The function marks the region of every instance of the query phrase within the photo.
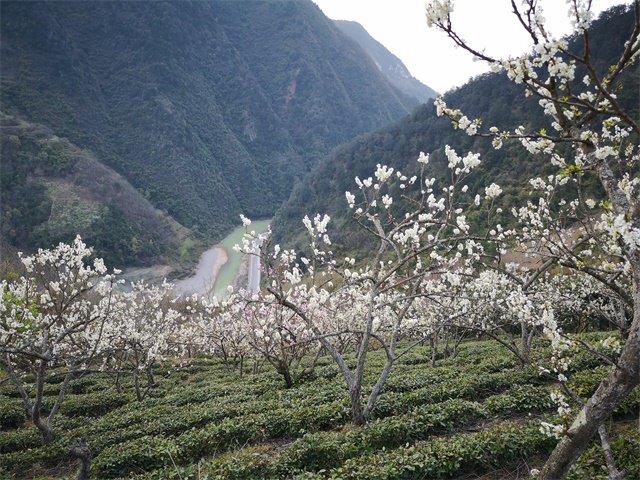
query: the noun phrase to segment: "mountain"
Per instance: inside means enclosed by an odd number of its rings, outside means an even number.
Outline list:
[[[0,119],[2,130],[2,169],[0,173],[0,203],[2,207],[2,236],[15,245],[32,249],[44,244],[68,240],[79,233],[87,243],[104,252],[109,252],[112,265],[124,265],[137,258],[144,262],[157,257],[161,252],[176,248],[187,233],[167,215],[156,209],[121,175],[98,161],[92,154],[57,136],[50,129],[3,114]]]
[[[95,162],[96,175],[119,175],[118,183],[137,191],[136,206],[145,203],[146,215],[126,215],[126,207],[109,218],[107,224],[124,235],[121,257],[142,264],[172,253],[176,242],[190,238],[215,241],[237,224],[240,212],[255,218],[270,217],[288,197],[294,183],[334,146],[405,116],[417,104],[390,84],[357,45],[346,39],[310,0],[293,1],[57,2],[1,2],[0,34],[1,76],[0,109],[13,123],[38,126]],[[30,154],[21,138],[12,155],[2,157],[3,186],[18,217],[2,206],[3,233],[18,247],[47,246],[72,233],[47,224],[54,215],[49,189],[35,200],[23,189],[35,175],[30,171],[21,179],[15,176],[22,167],[14,163]],[[39,184],[56,183],[58,173],[36,167]],[[143,231],[157,248],[142,252],[134,248]],[[91,199],[102,212],[109,206],[94,195]],[[110,256],[115,250],[106,245],[98,253]],[[14,126],[2,132],[3,138],[16,134]],[[164,219],[174,226],[168,231],[164,223],[147,219]],[[123,214],[131,224],[125,229]],[[166,242],[156,240],[167,234]]]
[[[356,190],[354,177],[366,178],[372,175],[378,163],[393,167],[408,176],[417,173],[417,159],[421,151],[432,154],[425,177],[436,177],[439,186],[446,185],[448,172],[444,147],[449,144],[462,154],[472,151],[481,153],[483,165],[473,173],[468,182],[469,201],[486,186],[494,182],[499,183],[504,192],[500,197],[504,211],[499,222],[507,226],[512,220],[510,207],[520,204],[527,193],[526,180],[540,174],[556,173],[553,167],[538,157],[532,156],[519,144],[507,141],[500,151],[493,149],[488,139],[472,137],[452,128],[449,119],[437,117],[434,105],[429,103],[420,107],[411,115],[378,131],[365,135],[337,148],[314,168],[307,178],[294,189],[289,200],[278,213],[274,221],[275,240],[279,243],[300,247],[306,245],[301,220],[305,214],[326,213],[331,217],[330,230],[336,247],[341,244],[352,256],[366,255],[365,242],[368,237],[350,226],[351,218],[343,192]],[[504,74],[483,74],[443,97],[451,108],[459,108],[470,118],[481,118],[484,125],[495,125],[501,129],[513,129],[519,125],[552,128],[539,106],[536,96],[525,98],[522,86],[509,81]],[[603,71],[613,64],[633,28],[633,12],[623,5],[603,13],[592,25],[590,31],[592,58],[596,67]],[[637,93],[640,89],[640,74],[637,66],[634,72],[628,72],[621,80],[625,87],[619,94],[619,101],[637,119],[640,111]],[[593,189],[597,183],[586,174],[582,184]],[[571,44],[574,51],[582,52],[581,39],[574,39]],[[586,73],[577,67],[576,78],[581,78]],[[481,219],[467,218],[472,223]]]
[[[368,55],[372,58],[376,65],[380,70],[394,86],[407,95],[422,103],[426,102],[437,97],[438,93],[412,76],[406,67],[398,57],[393,54],[380,43],[372,37],[369,34],[362,25],[354,21],[338,20],[334,20],[335,25],[344,33],[359,44]]]

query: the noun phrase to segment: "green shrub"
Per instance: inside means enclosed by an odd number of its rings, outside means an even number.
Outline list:
[[[640,478],[640,434],[635,429],[635,424],[629,431],[625,431],[611,441],[611,447],[616,463],[617,468],[625,472],[625,478],[632,479]],[[584,479],[595,480],[608,480],[609,476],[602,449],[598,440],[594,440],[594,445],[585,451],[571,469],[567,476],[567,480],[580,480]]]
[[[33,468],[38,465],[45,466],[51,466],[59,463],[61,459],[68,458],[68,443],[57,441],[45,446],[17,451],[12,452],[0,455],[0,469],[4,468],[12,472],[23,472]]]
[[[543,387],[528,385],[516,385],[499,395],[489,397],[483,404],[487,410],[488,414],[493,415],[509,416],[518,413],[522,413],[529,412],[534,413],[543,412],[553,407],[554,403],[551,399],[549,390]]]
[[[39,432],[36,428],[19,428],[21,429],[0,432],[0,454],[6,453],[38,447],[41,443],[41,436]]]
[[[522,457],[527,457],[537,452],[549,450],[555,443],[539,432],[539,423],[535,421],[522,424],[507,422],[502,423],[473,434],[465,434],[419,443],[409,447],[348,460],[343,467],[335,469],[331,472],[331,478],[350,479],[404,479],[427,478],[445,478],[455,474],[470,472],[478,473],[511,463]]]
[[[640,386],[636,386],[620,403],[616,408],[614,412],[615,416],[630,417],[637,416],[640,409]]]
[[[251,440],[256,440],[262,427],[266,422],[265,416],[261,414],[255,414],[236,418],[226,419],[219,423],[208,425],[200,429],[194,429],[179,436],[176,440],[181,456],[195,460],[202,457],[216,454],[235,446],[243,445]]]
[[[351,411],[350,407],[347,401],[343,399],[323,404],[318,404],[300,408],[291,409],[282,420],[286,423],[283,433],[294,434],[294,435],[310,431],[315,431],[328,429],[346,422],[350,419]]]
[[[26,421],[26,411],[21,400],[0,396],[0,430],[3,429],[19,427]]]
[[[277,461],[279,469],[282,474],[301,469],[312,471],[334,468],[340,465],[347,459],[362,454],[363,450],[361,445],[357,445],[348,434],[337,432],[320,432],[308,434],[292,443],[287,449],[283,451]]]
[[[95,417],[101,416],[112,410],[127,404],[131,401],[130,397],[126,395],[117,393],[115,390],[106,390],[108,391],[76,395],[67,395],[61,404],[60,413],[72,417],[78,416]]]
[[[111,478],[128,475],[130,473],[139,473],[169,465],[176,459],[177,448],[173,440],[158,436],[145,436],[109,447],[103,450],[95,459],[92,466],[92,474],[98,478]]]
[[[210,473],[205,476],[206,480],[247,480],[251,479],[260,480],[270,478],[278,478],[271,461],[273,453],[268,447],[252,447],[235,452],[223,455],[211,463],[208,468]]]

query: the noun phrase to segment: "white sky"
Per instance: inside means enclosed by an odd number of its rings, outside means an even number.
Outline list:
[[[473,61],[469,53],[454,47],[452,41],[439,31],[426,27],[424,0],[313,0],[330,19],[356,20],[377,40],[402,60],[414,77],[441,93],[465,83],[471,77],[487,71],[485,64]],[[453,25],[461,37],[480,50],[485,47],[487,54],[494,56],[518,55],[528,50],[529,44],[527,37],[512,13],[509,0],[456,0],[452,20]],[[565,0],[548,0],[540,2],[550,31],[558,35],[569,33],[570,27]],[[627,3],[623,0],[593,0],[592,10],[597,14],[613,5]]]

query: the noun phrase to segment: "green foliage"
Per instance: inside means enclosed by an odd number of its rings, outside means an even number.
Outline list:
[[[484,403],[487,413],[492,416],[500,415],[507,416],[528,412],[543,412],[552,408],[554,405],[546,388],[528,385],[515,385],[502,394],[488,398]]]
[[[272,462],[273,452],[267,447],[254,447],[223,455],[216,461],[212,462],[208,467],[210,473],[206,476],[207,480],[243,480],[265,478],[277,478],[278,474]]]
[[[424,442],[419,442],[411,446],[347,461],[344,466],[333,471],[331,478],[360,479],[400,479],[423,478],[445,478],[465,472],[477,472],[514,462],[520,458],[529,456],[537,452],[547,451],[556,443],[539,432],[539,425],[535,420],[524,423],[505,422],[472,434],[465,434]]]
[[[42,447],[35,427],[16,423],[0,433],[0,468],[20,477],[43,469],[57,472],[67,463],[70,440],[85,435],[95,458],[94,478],[128,477],[132,473],[141,480],[187,478],[219,479],[308,478],[319,476],[339,478],[368,478],[375,469],[382,478],[412,478],[413,467],[418,477],[436,478],[507,467],[521,457],[529,460],[546,451],[553,442],[537,434],[537,415],[554,411],[545,380],[533,370],[522,370],[503,347],[492,341],[461,343],[456,357],[441,360],[436,368],[429,367],[429,347],[414,347],[413,360],[396,365],[370,422],[360,427],[351,426],[348,393],[332,365],[321,366],[315,377],[290,389],[284,389],[277,374],[270,371],[240,378],[214,360],[198,360],[179,366],[166,361],[155,373],[172,372],[142,403],[117,393],[109,376],[93,373],[71,381],[68,395],[55,422],[56,436],[51,444]],[[606,371],[583,362],[588,370],[577,369],[570,379],[579,391],[589,392]],[[20,401],[5,384],[1,389],[2,413],[20,409]],[[384,352],[371,352],[364,384],[373,385],[376,370],[384,361]],[[629,404],[613,418],[628,418],[628,412],[637,412],[639,397],[637,389],[623,404]],[[61,378],[55,376],[45,391],[45,406],[53,403]],[[131,378],[125,375],[122,379],[124,391],[128,389]]]
[[[26,421],[26,414],[24,406],[20,403],[11,398],[0,396],[0,430],[21,426]]]
[[[39,446],[42,442],[41,436],[36,428],[23,428],[18,430],[2,431],[0,433],[0,454],[29,449]],[[23,423],[24,421],[24,414],[23,416]]]
[[[84,417],[99,417],[114,409],[129,403],[131,399],[124,395],[114,395],[112,391],[103,391],[101,392],[73,395],[67,395],[60,409],[60,413],[69,417],[81,416]]]
[[[97,255],[108,259],[110,266],[122,266],[153,261],[165,254],[174,241],[172,229],[133,187],[115,173],[64,139],[60,139],[39,125],[17,120],[13,117],[3,115],[2,166],[0,170],[0,203],[2,203],[0,235],[18,248],[32,250],[38,247],[49,247],[60,242],[69,242],[79,233],[88,244],[93,245]]]
[[[625,478],[633,479],[640,478],[640,444],[640,435],[637,431],[634,425],[627,425],[611,443],[612,452],[616,461],[617,468],[625,473]],[[609,477],[601,445],[596,440],[593,445],[581,455],[577,462],[573,465],[567,477],[567,480],[580,480],[584,479],[595,480],[608,480]]]
[[[379,73],[364,52],[337,31],[311,2],[135,2],[113,3],[54,2],[44,5],[28,2],[1,2],[2,88],[0,94],[0,110],[46,126],[81,149],[91,151],[100,161],[122,174],[148,201],[184,226],[209,238],[220,239],[237,224],[239,212],[254,218],[269,218],[288,196],[295,181],[334,146],[406,115],[417,103],[401,96]],[[29,232],[47,218],[47,196],[40,185],[27,187],[28,180],[19,172],[3,168],[3,191],[11,184],[11,225],[16,234],[9,237],[15,245],[44,246],[49,239],[44,231],[38,239]],[[154,246],[165,253],[172,250],[170,245],[159,246],[145,241],[144,230],[132,232],[130,222],[122,226],[119,214],[109,211],[97,227],[103,235],[115,231],[101,246],[121,261],[140,260]],[[45,146],[27,160],[44,168],[47,176],[59,176],[73,168],[73,159],[62,142]],[[21,138],[7,138],[7,148],[26,150]],[[115,234],[126,236],[117,244]],[[137,248],[134,238],[143,243]]]
[[[111,478],[126,475],[130,473],[139,473],[158,468],[171,464],[177,450],[175,444],[172,440],[159,436],[145,436],[121,443],[107,448],[95,458],[92,469],[93,474],[100,478]]]

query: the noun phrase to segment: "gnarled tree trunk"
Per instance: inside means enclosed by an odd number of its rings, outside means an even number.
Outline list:
[[[634,317],[625,346],[615,369],[603,380],[594,394],[586,403],[574,421],[566,435],[558,444],[548,459],[540,475],[540,480],[558,480],[565,476],[571,466],[585,449],[599,428],[615,408],[630,392],[640,381],[640,269],[635,269],[634,282]]]

